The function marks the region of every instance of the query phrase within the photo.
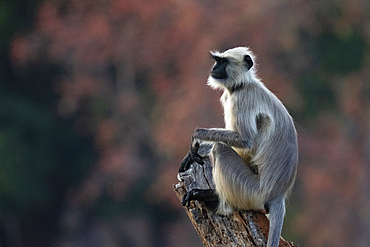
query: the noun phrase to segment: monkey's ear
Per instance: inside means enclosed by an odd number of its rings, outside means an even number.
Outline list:
[[[248,55],[245,55],[244,57],[244,61],[248,64],[246,64],[248,71],[251,67],[252,69],[253,63],[252,58]]]

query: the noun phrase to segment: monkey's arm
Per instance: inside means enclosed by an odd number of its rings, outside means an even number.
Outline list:
[[[237,132],[220,128],[212,128],[210,129],[197,129],[193,132],[192,137],[192,141],[190,150],[181,163],[180,167],[179,172],[183,172],[189,169],[191,163],[196,162],[200,164],[203,164],[202,156],[198,154],[198,151],[200,146],[200,142],[204,141],[209,142],[222,142],[229,146],[240,148],[252,148],[252,138],[247,139],[249,140],[244,140]]]
[[[197,145],[195,144],[201,142],[199,141],[221,142],[225,143],[226,145],[235,147],[240,148],[251,148],[252,144],[251,140],[243,140],[243,138],[236,132],[232,130],[228,130],[219,128],[212,128],[210,129],[197,129],[193,132],[192,137],[192,146]]]

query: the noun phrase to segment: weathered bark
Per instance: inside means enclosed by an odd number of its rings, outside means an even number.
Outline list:
[[[239,246],[254,247],[266,246],[269,224],[267,217],[263,214],[255,211],[235,212],[231,215],[226,217],[215,214],[214,209],[207,208],[203,203],[196,201],[192,201],[189,207],[184,207],[194,227],[198,233],[204,245],[209,247],[220,246]],[[212,167],[209,159],[207,158],[203,166],[196,163],[192,164],[190,169],[183,173],[178,174],[179,183],[172,186],[181,202],[184,194],[188,191],[194,189],[214,189],[215,187],[212,178]],[[279,246],[290,247],[297,246],[281,238]]]

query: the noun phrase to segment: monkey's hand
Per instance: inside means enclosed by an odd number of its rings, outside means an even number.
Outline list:
[[[191,147],[190,150],[181,163],[180,167],[179,172],[183,172],[189,169],[190,166],[194,161],[202,165],[204,164],[203,157],[198,154],[199,146],[200,145],[199,142],[194,142]]]
[[[199,152],[200,143],[198,141],[194,141],[193,140],[192,145],[190,149],[190,152],[189,153],[191,157],[193,160],[194,161],[202,165],[204,164],[204,163],[203,159],[201,155],[199,155],[198,150]]]

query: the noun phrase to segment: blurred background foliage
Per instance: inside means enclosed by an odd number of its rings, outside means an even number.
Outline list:
[[[0,246],[202,246],[172,189],[180,162],[188,150],[191,131],[197,127],[219,127],[223,125],[222,112],[218,99],[220,95],[205,85],[212,62],[208,50],[223,50],[236,46],[250,46],[257,56],[259,74],[263,81],[285,104],[295,119],[299,135],[300,161],[297,183],[289,201],[283,233],[285,238],[305,246],[368,246],[370,229],[370,102],[370,2],[362,0],[337,0],[319,1],[287,0],[275,2],[267,1],[237,1],[115,0],[46,0],[18,1],[2,0],[0,6]]]

